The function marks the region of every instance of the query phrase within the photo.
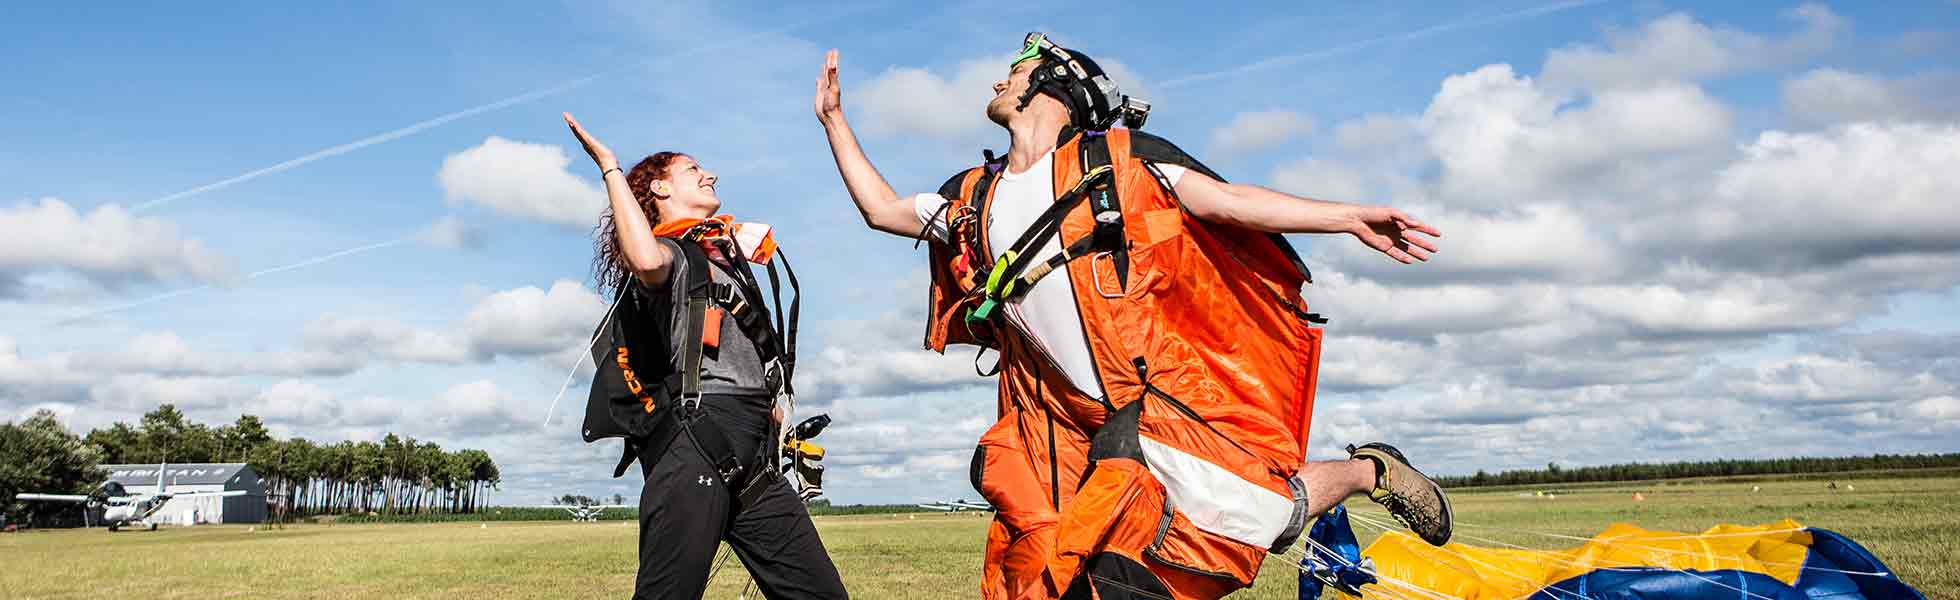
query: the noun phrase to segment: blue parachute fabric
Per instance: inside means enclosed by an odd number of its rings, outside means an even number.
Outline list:
[[[1555,583],[1530,596],[1530,600],[1567,600],[1573,598],[1604,600],[1924,600],[1924,596],[1901,581],[1865,548],[1834,532],[1809,527],[1813,539],[1794,587],[1765,574],[1738,570],[1695,571],[1644,567],[1634,568],[1603,568]]]
[[[1813,537],[1803,571],[1799,576],[1795,587],[1804,591],[1812,598],[1850,599],[1855,598],[1924,600],[1925,596],[1899,579],[1887,566],[1868,550],[1845,536],[1825,529],[1806,528]]]
[[[1644,567],[1630,568],[1603,568],[1553,584],[1530,596],[1530,600],[1569,600],[1575,598],[1585,598],[1593,600],[1808,600],[1812,598],[1766,574],[1735,570],[1701,571]],[[1853,600],[1862,596],[1838,597]]]
[[[1376,583],[1376,578],[1361,568],[1364,564],[1357,538],[1353,532],[1344,506],[1338,505],[1319,517],[1309,531],[1308,538],[1313,542],[1299,564],[1298,600],[1317,600],[1328,584],[1351,595],[1361,596],[1359,585]]]

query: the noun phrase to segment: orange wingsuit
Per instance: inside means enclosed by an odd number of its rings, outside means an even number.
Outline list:
[[[1092,398],[1074,388],[1019,331],[996,320],[968,321],[967,313],[981,302],[982,267],[1005,249],[988,247],[984,230],[992,194],[980,189],[987,167],[969,169],[941,190],[953,203],[943,215],[951,240],[931,246],[932,284],[926,347],[943,353],[948,344],[978,345],[1000,351],[998,420],[980,439],[972,464],[973,485],[997,510],[988,538],[982,588],[987,600],[1072,596],[1217,598],[1252,583],[1268,546],[1292,540],[1305,520],[1305,494],[1293,478],[1304,463],[1321,341],[1298,290],[1308,277],[1282,240],[1264,233],[1199,221],[1183,210],[1132,146],[1134,141],[1154,163],[1160,154],[1184,155],[1164,140],[1124,129],[1086,134],[1070,129],[1053,157],[1054,181],[1058,197],[1083,179],[1090,144],[1106,144],[1128,252],[1127,282],[1118,278],[1115,258],[1103,252],[1067,262],[1091,356],[1107,398]],[[1096,222],[1086,201],[1063,217],[1059,238],[1064,246],[1091,233]]]

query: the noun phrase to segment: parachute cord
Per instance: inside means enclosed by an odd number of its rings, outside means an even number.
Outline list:
[[[706,582],[712,582],[714,578],[732,552],[730,547],[722,546],[719,551],[712,567],[706,579]]]
[[[1367,572],[1383,584],[1415,592],[1421,597],[1433,600],[1456,600],[1448,596],[1409,582],[1387,576],[1368,568]],[[1349,561],[1338,553],[1314,540],[1310,537],[1302,537],[1304,542],[1346,566],[1358,569],[1362,567]],[[1280,555],[1289,558],[1304,558],[1304,556],[1294,557],[1290,552]],[[1407,598],[1407,596],[1395,594],[1396,598]],[[1296,560],[1295,567],[1299,568]]]
[[[1369,590],[1368,595],[1385,596],[1393,600],[1456,600],[1451,597],[1410,582],[1392,578],[1370,570],[1369,574],[1377,579],[1375,587]],[[1307,558],[1305,552],[1297,554],[1288,553],[1280,555],[1298,568],[1298,560]],[[1344,558],[1330,553],[1335,559],[1348,566],[1355,566]],[[1415,592],[1419,595],[1413,597],[1397,589]],[[1324,547],[1315,542],[1308,541],[1314,546],[1328,552]]]
[[[1551,555],[1545,555],[1546,560],[1568,566],[1604,570],[1630,570],[1637,565],[1614,566],[1589,564],[1555,557]],[[1353,520],[1380,530],[1383,534],[1408,535],[1392,524],[1364,516]],[[1505,546],[1516,550],[1536,551],[1540,550],[1466,534],[1456,534],[1462,537],[1489,544]],[[1661,568],[1668,571],[1678,571],[1708,582],[1740,592],[1753,598],[1759,598],[1763,600],[1774,600],[1725,585],[1718,581],[1699,576],[1681,569]],[[1455,557],[1495,569],[1496,567],[1480,562],[1461,552],[1452,552]],[[1545,583],[1538,591],[1548,591],[1556,589],[1550,587],[1551,583]],[[1354,517],[1351,511],[1350,518]]]
[[[1532,593],[1546,592],[1560,599],[1575,598],[1581,600],[1593,600],[1581,593],[1554,588],[1549,584],[1517,573],[1508,569],[1479,560],[1460,552],[1452,552],[1445,547],[1438,550],[1451,553],[1453,556],[1530,585],[1535,589]],[[1380,522],[1364,517],[1355,517],[1352,510],[1348,515],[1354,520],[1381,530],[1384,534],[1391,533],[1401,534],[1402,532]],[[1458,566],[1442,563],[1461,572]],[[1466,575],[1477,577],[1476,573],[1467,573]]]
[[[1747,597],[1762,600],[1774,600],[1774,599],[1697,574],[1690,570],[1661,567],[1662,570],[1680,573],[1726,589],[1740,593]],[[1544,557],[1551,561],[1569,566],[1618,571],[1650,570],[1655,567],[1639,566],[1598,566],[1555,557],[1549,554]],[[1362,517],[1355,520],[1381,528],[1387,533],[1407,535],[1396,529],[1392,529],[1388,525],[1367,517]],[[1505,546],[1522,550],[1536,550],[1529,548],[1465,534],[1464,537],[1477,541]],[[1461,553],[1457,553],[1457,557],[1469,559]]]
[[[622,290],[607,311],[590,339],[580,350],[576,359],[566,375],[565,379],[550,406],[541,427],[548,427],[552,416],[555,414],[555,409],[572,382],[579,368],[583,363],[590,352],[591,347],[606,330],[614,313],[626,294]]]
[[[1851,575],[1885,577],[1892,576],[1891,572],[1872,572],[1836,569],[1814,566],[1798,563],[1753,559],[1756,564],[1798,568],[1798,569]],[[1519,529],[1508,529],[1455,521],[1454,525],[1479,529],[1511,531],[1549,538],[1582,542],[1595,542],[1601,539]],[[1741,537],[1806,531],[1805,528],[1772,530],[1750,533],[1741,532],[1722,534],[1669,536],[1652,538],[1641,538],[1641,541],[1656,540],[1683,540],[1718,537]],[[1668,554],[1692,556],[1708,556],[1700,553],[1621,541],[1616,538],[1607,538],[1605,542],[1624,547],[1647,550]],[[1466,538],[1516,549],[1533,550],[1537,549],[1477,537],[1466,534],[1459,534]],[[1350,510],[1349,514],[1353,516],[1362,511]],[[1711,560],[1730,560],[1712,556]],[[1378,514],[1376,526],[1381,527]],[[1364,514],[1357,519],[1367,519]]]

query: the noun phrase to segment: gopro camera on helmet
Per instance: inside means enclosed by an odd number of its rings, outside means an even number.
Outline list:
[[[1122,102],[1118,108],[1119,115],[1126,128],[1133,129],[1142,129],[1152,106],[1148,102],[1134,97],[1124,96]]]

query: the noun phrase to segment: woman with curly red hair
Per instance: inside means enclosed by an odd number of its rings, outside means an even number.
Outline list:
[[[645,479],[639,503],[639,566],[633,598],[700,598],[705,591],[719,543],[726,540],[768,598],[844,598],[847,594],[802,502],[769,461],[783,414],[776,401],[788,378],[781,333],[770,328],[765,303],[749,264],[768,261],[774,245],[761,236],[743,235],[745,225],[721,215],[715,175],[686,153],[658,152],[623,170],[612,152],[566,113],[565,122],[603,173],[610,205],[596,230],[594,269],[599,286],[621,300],[608,319],[624,337],[660,341],[652,346],[619,344],[616,363],[644,407],[630,403],[622,418],[615,402],[588,406],[586,440],[613,435],[626,438],[627,451],[620,468],[638,459]],[[611,419],[646,420],[611,432],[594,433],[594,412]],[[692,370],[699,379],[680,377],[682,370]],[[694,361],[699,368],[683,369],[681,363]]]

